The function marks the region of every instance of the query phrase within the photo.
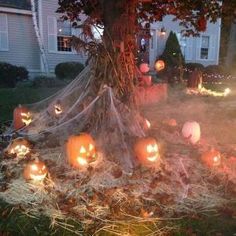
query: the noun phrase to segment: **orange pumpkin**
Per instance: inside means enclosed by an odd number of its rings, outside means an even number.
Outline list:
[[[29,108],[23,107],[20,105],[14,109],[13,116],[13,121],[14,129],[17,130],[23,128],[24,126],[28,126],[32,121],[31,113],[30,113],[28,109]]]
[[[26,180],[41,181],[43,181],[47,175],[48,173],[48,171],[46,166],[43,161],[35,160],[30,162],[25,166],[24,170],[23,175]]]
[[[76,136],[70,136],[67,142],[66,147],[67,157],[70,165],[71,165],[76,168],[81,168],[86,167],[92,162],[96,161],[97,155],[96,149],[95,146],[95,142],[91,135],[84,133],[83,134]]]
[[[147,166],[155,166],[160,163],[160,155],[158,145],[156,139],[150,137],[146,137],[144,138],[140,138],[136,143],[134,149],[135,154],[140,163]]]
[[[157,60],[155,63],[155,67],[156,71],[160,71],[164,69],[165,67],[165,62],[162,60]]]
[[[220,165],[221,163],[221,156],[220,152],[214,149],[211,150],[204,153],[203,154],[201,157],[201,158],[203,162],[204,163],[209,167],[216,167]]]

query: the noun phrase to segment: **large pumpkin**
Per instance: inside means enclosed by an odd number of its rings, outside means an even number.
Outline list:
[[[157,60],[155,63],[155,68],[157,72],[158,70],[158,72],[164,69],[165,67],[165,62],[162,60]]]
[[[147,166],[155,166],[160,163],[160,155],[158,146],[157,142],[155,138],[147,137],[143,138],[140,138],[136,143],[134,149],[135,154],[140,163]]]
[[[194,121],[189,121],[187,122],[183,125],[182,132],[183,137],[189,140],[192,144],[196,144],[200,139],[201,135],[201,132],[199,123],[198,123]]]
[[[220,165],[221,163],[221,156],[220,152],[214,149],[211,150],[204,153],[203,154],[201,157],[202,160],[204,164],[205,164],[209,167],[216,167]]]
[[[96,161],[97,155],[95,144],[95,142],[91,135],[84,133],[83,134],[76,136],[70,136],[67,142],[66,147],[67,156],[69,164],[76,168],[80,168],[87,167],[91,162]]]
[[[14,129],[17,130],[23,128],[24,126],[28,126],[32,121],[31,113],[30,113],[28,109],[29,108],[23,107],[20,105],[14,109],[13,116],[13,121]]]
[[[46,166],[43,161],[35,160],[28,163],[27,164],[24,169],[23,175],[26,180],[41,181],[43,181],[47,175],[48,171]]]

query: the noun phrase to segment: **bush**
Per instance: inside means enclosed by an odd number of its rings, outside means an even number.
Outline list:
[[[28,71],[23,67],[18,67],[4,62],[0,62],[0,86],[5,87],[15,87],[17,82],[20,81],[27,80],[28,78]]]
[[[62,79],[73,79],[84,69],[84,65],[78,62],[65,62],[63,63],[59,63],[55,68],[55,73],[57,77],[57,78]]]
[[[62,81],[55,78],[56,77],[45,76],[41,75],[43,76],[39,76],[35,77],[33,81],[32,82],[32,87],[38,87],[36,88],[43,87],[49,88],[56,87],[60,87],[65,85],[65,82]]]
[[[208,66],[204,69],[204,71],[205,73],[210,74],[223,74],[224,72],[222,67],[218,65],[210,65]]]
[[[202,64],[198,63],[187,63],[186,65],[185,63],[185,68],[190,70],[193,71],[196,69],[201,70],[199,71],[204,71],[204,67],[205,68]]]

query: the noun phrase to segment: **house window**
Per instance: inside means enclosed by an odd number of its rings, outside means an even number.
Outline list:
[[[200,55],[200,59],[205,59],[206,61],[209,57],[209,47],[210,37],[208,36],[202,36],[201,38],[201,42]]]
[[[8,32],[7,15],[5,14],[1,14],[0,12],[0,51],[8,51]]]
[[[186,54],[185,50],[187,45],[187,41],[186,37],[181,34],[182,33],[177,33],[177,38],[179,42],[179,44],[181,48],[182,53],[185,58]]]
[[[72,27],[70,22],[66,21],[57,20],[57,49],[58,51],[71,52],[72,50],[71,45]]]

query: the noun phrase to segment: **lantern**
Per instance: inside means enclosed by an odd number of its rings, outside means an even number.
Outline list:
[[[28,140],[27,140],[23,138],[16,138],[18,139],[13,140],[9,145],[6,150],[6,154],[12,156],[12,155],[15,156],[15,154],[18,158],[22,158],[29,154],[31,150],[31,145]]]
[[[165,62],[162,60],[157,60],[155,63],[155,68],[157,72],[161,71],[162,70],[165,68]]]
[[[160,155],[158,145],[156,139],[150,137],[146,137],[144,138],[140,138],[135,145],[134,150],[136,156],[140,163],[147,166],[156,166],[160,161]]]
[[[141,63],[139,67],[139,68],[141,72],[141,73],[145,73],[149,72],[150,69],[148,64],[146,63]]]
[[[35,160],[30,162],[25,166],[24,170],[23,175],[26,180],[31,180],[39,182],[44,180],[48,173],[48,171],[46,166],[43,161]]]
[[[31,113],[30,113],[28,109],[29,108],[23,107],[20,105],[14,109],[13,117],[13,121],[14,129],[17,130],[23,128],[24,126],[28,126],[32,121]]]
[[[73,167],[77,168],[81,168],[86,167],[92,162],[96,161],[97,157],[97,154],[95,146],[95,142],[93,138],[88,134],[85,133],[77,136],[70,136],[67,142],[66,147],[67,157],[69,162]]]
[[[189,121],[187,122],[183,125],[182,132],[183,137],[189,140],[192,144],[196,144],[200,139],[201,134],[200,127],[199,123],[198,123],[194,121]]]
[[[204,163],[209,167],[216,167],[220,165],[221,163],[221,156],[220,152],[214,149],[213,149],[209,151],[204,153],[201,157],[201,158],[203,162]]]

